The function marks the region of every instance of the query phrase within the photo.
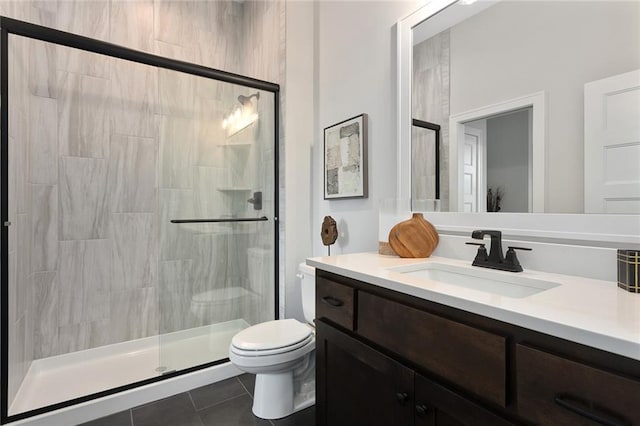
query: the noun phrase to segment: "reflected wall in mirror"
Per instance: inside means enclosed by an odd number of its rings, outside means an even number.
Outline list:
[[[605,213],[640,213],[640,33],[640,1],[484,1],[468,5],[456,3],[412,27],[410,41],[411,57],[410,118],[440,124],[440,195],[442,211],[486,212],[488,204],[493,206],[500,191],[500,212]],[[428,175],[429,171],[418,171],[429,160],[418,155],[422,149],[400,149],[400,156],[410,155],[411,175]],[[400,171],[400,185],[410,185],[412,195],[423,182],[403,177]],[[416,137],[401,137],[401,144],[416,143]],[[411,122],[400,113],[401,127]],[[408,166],[401,158],[399,167]]]
[[[411,180],[412,178],[412,200],[440,200],[440,167],[439,163],[440,151],[439,153],[441,127],[440,125],[416,119],[412,119],[412,148],[411,157],[422,160],[413,162]]]

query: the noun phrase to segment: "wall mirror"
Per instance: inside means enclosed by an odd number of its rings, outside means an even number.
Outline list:
[[[425,182],[439,181],[440,210],[461,212],[610,213],[640,214],[640,36],[640,1],[533,1],[433,0],[398,23],[398,110],[399,138],[398,193],[401,198],[430,198],[433,192]],[[430,151],[415,148],[421,137],[412,123],[415,119],[439,125],[439,176],[436,180]]]

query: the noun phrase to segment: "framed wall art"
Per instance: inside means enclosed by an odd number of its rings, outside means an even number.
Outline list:
[[[368,194],[367,147],[367,114],[361,114],[330,126],[324,129],[324,199],[366,198]]]

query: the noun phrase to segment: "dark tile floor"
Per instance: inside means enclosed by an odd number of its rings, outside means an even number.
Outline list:
[[[150,403],[83,424],[85,426],[211,426],[311,426],[315,424],[315,407],[308,408],[285,418],[271,421],[258,418],[252,414],[253,392],[255,380],[255,375],[246,374],[199,388],[164,399]]]

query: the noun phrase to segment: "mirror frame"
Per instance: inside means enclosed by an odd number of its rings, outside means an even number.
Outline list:
[[[431,0],[406,17],[398,21],[396,25],[397,33],[397,113],[397,151],[398,161],[397,194],[399,199],[411,199],[411,130],[412,110],[411,106],[412,88],[412,28],[419,23],[443,10],[449,6],[457,2],[457,0]]]
[[[595,245],[603,247],[621,247],[640,248],[640,214],[624,215],[591,214],[517,213],[477,213],[443,212],[441,213],[429,213],[429,219],[442,233],[459,235],[479,225],[500,229],[508,225],[510,235],[526,240],[572,243],[579,241],[578,245]],[[418,24],[456,3],[459,0],[428,0],[425,4],[396,23],[396,53],[397,101],[396,105],[397,139],[397,198],[409,200],[411,196],[411,160],[412,80],[412,28]],[[496,2],[491,0],[479,0],[487,7]],[[558,240],[558,232],[564,236]]]

